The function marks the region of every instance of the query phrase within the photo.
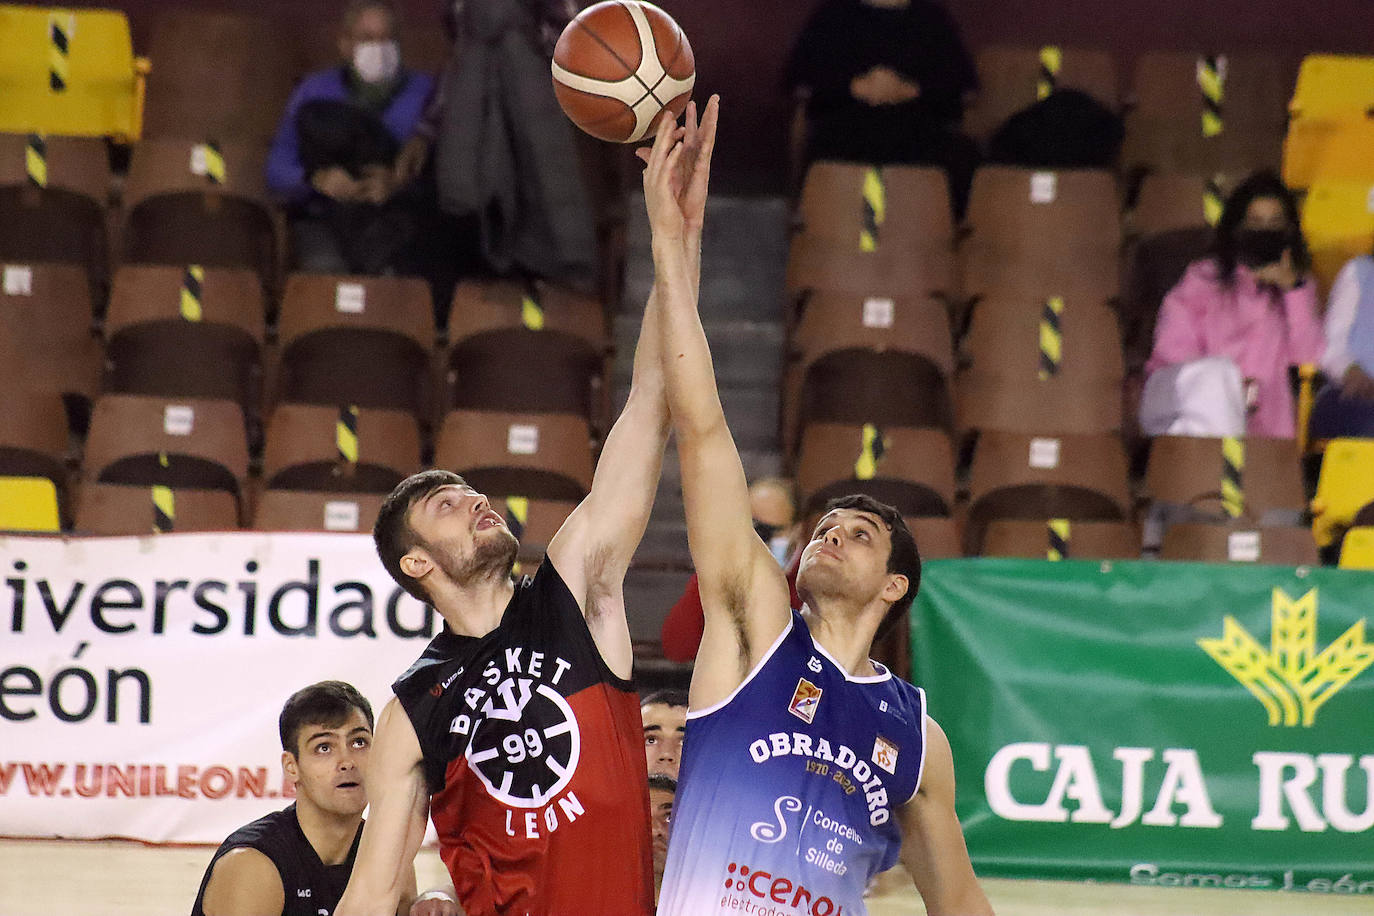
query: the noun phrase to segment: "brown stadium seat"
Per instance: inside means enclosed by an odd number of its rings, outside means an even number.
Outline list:
[[[243,410],[230,400],[176,399],[142,395],[106,394],[96,402],[83,458],[83,479],[90,482],[135,484],[145,486],[162,485],[174,488],[217,489],[240,494],[249,469]]]
[[[371,532],[386,495],[378,493],[348,493],[288,490],[267,490],[261,494],[256,507],[253,528],[260,531],[316,531]]]
[[[1221,494],[1225,465],[1221,439],[1211,438],[1162,436],[1152,440],[1145,478],[1146,489],[1152,499],[1191,507],[1219,517],[1225,517]],[[1267,513],[1278,512],[1287,518],[1306,509],[1301,472],[1300,456],[1295,440],[1248,437],[1244,439],[1244,461],[1240,476],[1244,506],[1242,516],[1264,524]]]
[[[927,517],[908,517],[904,518],[916,541],[919,553],[923,560],[955,558],[962,556],[961,540],[957,522],[954,518],[929,516]]]
[[[883,426],[950,426],[952,413],[947,386],[953,367],[952,334],[946,306],[920,296],[871,296],[817,291],[805,297],[802,317],[790,338],[795,361],[786,369],[783,396],[783,435],[785,455],[794,453],[801,426],[810,422],[873,422]]]
[[[975,312],[964,347],[970,362],[957,373],[955,384],[958,426],[963,430],[992,429],[1025,433],[1104,433],[1121,428],[1121,388],[1123,368],[1116,314],[1100,304],[1060,298],[1042,303],[1009,300],[983,301]]]
[[[272,139],[290,91],[303,66],[298,31],[273,18],[207,10],[170,8],[156,17],[149,50],[153,68],[148,78],[143,130],[145,137],[237,140],[265,147]]]
[[[984,166],[974,174],[967,220],[970,233],[960,246],[962,291],[970,297],[1012,290],[1050,294],[1056,291],[1082,295],[1104,288],[1110,294],[1116,291],[1121,232],[1118,215],[1120,200],[1115,177],[1110,171],[1093,169],[1043,170],[1005,166]]]
[[[1217,562],[1238,562],[1293,566],[1319,564],[1318,551],[1310,529],[1298,526],[1256,527],[1252,526],[1194,523],[1178,523],[1170,526],[1164,536],[1159,559]]]
[[[438,437],[435,465],[461,474],[474,488],[490,497],[517,495],[533,499],[580,501],[590,489],[593,465],[589,428],[585,418],[567,414],[542,414],[488,411],[454,410],[446,414]]]
[[[813,512],[831,498],[852,493],[864,493],[893,506],[907,516],[948,516],[954,505],[954,459],[949,435],[944,430],[830,423],[811,423],[803,430],[796,474],[804,512]]]
[[[428,415],[432,396],[430,352],[434,345],[435,331],[429,286],[418,278],[341,276],[294,274],[288,278],[282,299],[278,335],[281,356],[275,398],[290,402],[406,409],[418,415]]]
[[[57,262],[81,265],[95,285],[103,285],[108,265],[108,246],[105,213],[111,190],[111,173],[106,145],[102,139],[8,134],[0,134],[0,260],[15,262]]]
[[[233,494],[219,489],[170,488],[134,485],[86,482],[80,488],[74,528],[79,534],[114,536],[142,535],[155,533],[225,531],[239,529],[238,503]]]
[[[504,497],[490,496],[492,508],[503,516],[508,527],[520,542],[519,556],[522,561],[536,563],[542,559],[551,541],[578,504],[573,501],[530,499],[512,495]]]
[[[1218,171],[1239,172],[1278,167],[1296,62],[1287,55],[1264,52],[1211,56],[1218,71],[1224,70],[1220,108],[1220,131],[1204,135],[1204,97],[1199,74],[1207,69],[1207,57],[1187,52],[1149,52],[1137,59],[1133,82],[1134,105],[1127,115],[1123,160],[1128,167],[1154,171],[1172,171],[1211,174]]]
[[[1051,559],[1138,559],[1141,554],[1140,532],[1128,522],[1053,520],[1053,527],[1051,520],[997,519],[988,523],[982,545],[982,556]]]
[[[66,460],[69,450],[69,437],[66,413],[60,396],[55,393],[12,388],[7,390],[7,401],[0,413],[0,477],[41,477],[52,481],[58,492],[60,503],[66,491],[67,477]]]
[[[1075,435],[1043,436],[985,430],[979,437],[970,468],[970,500],[964,536],[966,554],[975,555],[981,551],[986,527],[994,519],[1004,518],[1043,521],[1049,518],[1064,518],[1074,521],[1124,521],[1130,518],[1131,502],[1127,479],[1127,459],[1119,438],[1111,435]]]
[[[255,273],[242,269],[187,266],[127,265],[115,272],[105,324],[107,369],[106,391],[235,400],[248,410],[256,405],[260,395],[262,346],[265,332],[265,314],[261,282]]]
[[[940,169],[923,166],[872,166],[824,161],[812,164],[805,179],[789,254],[787,285],[792,292],[814,289],[886,295],[932,295],[951,298],[955,295],[952,247],[954,236],[946,177]]]
[[[464,281],[455,288],[448,322],[450,345],[447,363],[451,391],[446,404],[455,408],[578,414],[589,419],[601,419],[607,407],[599,402],[608,346],[603,306],[593,298],[540,281],[529,285],[503,281]]]
[[[192,139],[144,139],[134,146],[123,196],[122,260],[127,263],[149,263],[179,266],[198,264],[209,267],[235,267],[253,270],[267,283],[275,281],[277,260],[277,234],[265,188],[265,150],[236,138],[218,140],[202,136]]]
[[[1107,52],[1077,48],[1008,46],[985,46],[974,55],[980,85],[976,100],[965,113],[964,128],[973,137],[985,141],[1012,115],[1033,105],[1051,89],[1075,89],[1090,95],[1112,112],[1120,110],[1118,78],[1114,61]]]
[[[386,493],[421,466],[421,438],[416,416],[403,410],[293,404],[279,404],[270,417],[263,460],[263,481],[268,488],[332,492],[365,492]]]
[[[0,376],[7,391],[16,386],[39,391],[60,393],[69,399],[70,416],[88,417],[91,402],[100,389],[101,353],[99,341],[92,331],[92,296],[87,272],[81,267],[69,264],[11,262],[0,264]],[[75,426],[84,429],[85,419]]]

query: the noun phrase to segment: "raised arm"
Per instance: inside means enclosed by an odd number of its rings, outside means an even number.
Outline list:
[[[934,720],[926,717],[926,756],[920,785],[916,794],[899,812],[902,841],[901,860],[911,875],[925,904],[928,916],[992,916],[993,910],[974,874],[955,809],[955,780],[951,749],[945,733]]]
[[[394,916],[406,891],[414,895],[414,859],[424,837],[428,798],[422,766],[422,754],[414,728],[398,700],[393,698],[384,708],[378,720],[368,766],[367,781],[370,806],[354,867],[346,890],[334,916]]]
[[[701,124],[701,148],[695,154],[666,128],[660,128],[644,172],[644,188],[653,236],[653,254],[660,295],[662,344],[669,410],[678,445],[690,549],[699,580],[705,627],[691,687],[690,706],[696,710],[713,705],[730,694],[786,625],[788,617],[788,592],[783,573],[753,529],[745,474],[722,409],[707,341],[697,309],[697,293],[685,247],[689,227],[677,202],[679,194],[704,206],[718,114],[719,100],[712,97]],[[690,173],[681,168],[684,156],[692,158]]]

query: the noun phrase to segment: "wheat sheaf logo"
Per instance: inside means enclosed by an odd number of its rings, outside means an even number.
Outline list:
[[[1268,651],[1231,615],[1224,617],[1222,638],[1198,640],[1198,645],[1257,698],[1267,711],[1269,726],[1312,727],[1318,709],[1374,662],[1374,644],[1364,640],[1365,620],[1358,620],[1324,650],[1316,651],[1318,590],[1313,588],[1296,601],[1277,586],[1272,592],[1272,622],[1271,647]]]

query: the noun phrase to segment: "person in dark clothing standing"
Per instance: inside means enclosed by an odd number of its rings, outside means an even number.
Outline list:
[[[942,165],[950,176],[951,195],[960,213],[978,157],[976,144],[958,131],[966,99],[978,86],[973,59],[964,44],[957,25],[944,6],[930,0],[823,0],[802,31],[788,64],[787,81],[805,118],[805,128],[795,131],[794,143],[804,161],[835,160],[880,164],[919,163]]]
[[[373,715],[369,702],[350,684],[327,680],[302,689],[289,698],[278,718],[285,778],[296,785],[296,803],[239,828],[220,845],[208,866],[191,912],[193,916],[313,916],[332,913],[348,881],[359,844],[367,798],[364,781],[366,762],[372,741]],[[433,916],[452,916],[459,911],[449,895],[448,908],[432,894],[425,911]],[[413,869],[407,894],[403,895],[398,913],[407,914],[415,897]]]

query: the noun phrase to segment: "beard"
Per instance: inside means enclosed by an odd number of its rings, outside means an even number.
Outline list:
[[[502,579],[510,577],[518,552],[519,543],[512,534],[503,528],[490,528],[496,534],[479,541],[470,553],[464,556],[439,545],[425,545],[426,549],[434,556],[440,568],[448,578],[460,587],[467,587],[488,579]]]

